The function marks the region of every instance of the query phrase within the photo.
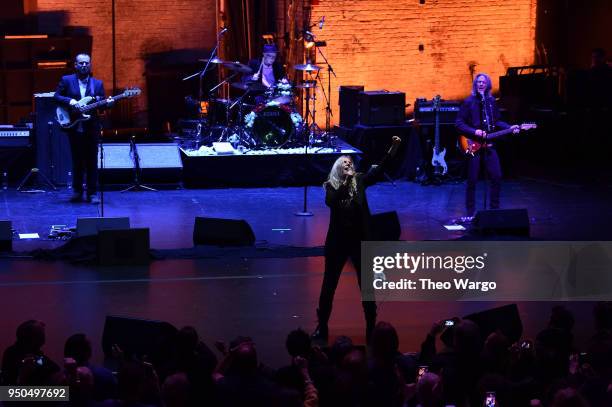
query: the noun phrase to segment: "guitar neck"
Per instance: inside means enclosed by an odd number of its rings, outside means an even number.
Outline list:
[[[109,103],[107,99],[103,99],[103,100],[98,101],[88,105],[81,111],[84,112],[96,109],[105,105]],[[115,101],[128,97],[123,94],[122,94],[111,97],[114,102]]]
[[[489,141],[508,134],[513,132],[513,129],[511,128],[507,128],[509,129],[506,129],[491,133],[486,135],[486,140]]]

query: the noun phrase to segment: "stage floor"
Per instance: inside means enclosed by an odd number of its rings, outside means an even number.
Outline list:
[[[245,259],[240,257],[155,261],[150,266],[109,268],[77,266],[61,262],[38,262],[23,258],[0,258],[0,309],[5,310],[0,321],[0,350],[12,343],[16,326],[25,319],[36,318],[47,322],[47,354],[60,361],[64,340],[72,333],[85,332],[94,340],[95,360],[101,360],[100,341],[105,315],[111,314],[165,320],[177,326],[194,325],[209,344],[218,339],[229,339],[239,334],[254,336],[262,360],[273,366],[279,366],[289,361],[283,346],[285,334],[299,326],[311,331],[316,324],[315,310],[322,277],[323,257]],[[203,216],[245,219],[250,223],[260,243],[310,247],[323,245],[329,217],[321,187],[310,187],[308,191],[308,205],[314,216],[306,219],[293,214],[302,209],[303,188],[283,188],[184,190],[129,193],[105,192],[105,216],[129,216],[133,227],[150,227],[152,247],[163,249],[191,247],[194,216]],[[563,184],[516,178],[503,183],[502,203],[505,208],[529,208],[533,238],[552,240],[610,240],[612,236],[612,219],[609,214],[612,186]],[[451,239],[463,236],[460,232],[448,232],[442,225],[463,214],[464,184],[426,186],[402,182],[397,184],[381,183],[369,189],[369,201],[373,213],[397,209],[402,226],[402,240]],[[69,191],[29,194],[9,190],[0,194],[0,219],[11,219],[17,232],[47,234],[52,224],[74,225],[79,216],[97,216],[100,208],[86,203],[68,204]],[[403,352],[417,350],[433,320],[466,314],[501,304],[435,302],[431,303],[382,303],[379,320],[388,320],[398,328]],[[330,335],[347,334],[363,342],[364,326],[355,275],[348,265],[337,290]],[[533,337],[546,323],[553,303],[519,303],[526,336]],[[575,331],[577,342],[582,343],[592,332],[591,304],[575,302],[567,305],[577,314]],[[55,247],[62,242],[39,239],[14,241],[14,250],[21,252],[42,247]]]

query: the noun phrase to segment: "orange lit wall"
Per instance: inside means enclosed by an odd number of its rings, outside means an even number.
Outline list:
[[[438,93],[445,99],[464,98],[470,90],[471,80],[470,65],[475,65],[475,72],[488,72],[494,80],[494,88],[498,89],[499,77],[511,66],[527,65],[533,63],[537,0],[426,0],[423,5],[417,0],[312,0],[312,23],[325,16],[324,29],[312,28],[318,40],[326,40],[328,45],[324,50],[338,77],[332,83],[333,122],[338,123],[338,86],[343,85],[364,85],[367,90],[386,89],[404,91],[410,104],[417,97],[431,98]],[[318,112],[323,112],[323,100],[318,97]],[[324,122],[323,113],[316,121]],[[423,51],[419,51],[419,44],[423,45]],[[321,75],[326,79],[326,72]]]
[[[214,46],[216,29],[216,17],[215,0],[182,0],[178,1],[158,0],[116,0],[116,42],[117,58],[116,75],[118,87],[139,86],[146,92],[144,73],[145,56],[148,54],[186,48],[208,48]],[[92,60],[95,74],[103,80],[108,94],[112,86],[112,12],[110,0],[37,0],[38,11],[68,11],[68,25],[88,27],[93,38]],[[133,101],[138,120],[142,125],[146,118],[146,93]]]

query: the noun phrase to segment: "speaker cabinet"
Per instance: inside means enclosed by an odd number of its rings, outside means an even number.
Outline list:
[[[130,229],[130,222],[128,217],[83,217],[77,219],[77,237],[97,235],[100,231],[105,230]]]
[[[70,146],[67,134],[60,129],[55,119],[55,112],[56,104],[53,98],[53,93],[35,94],[35,116],[36,154],[36,167],[56,185],[66,185],[68,172],[72,169]]]
[[[148,227],[131,229],[103,230],[98,233],[98,260],[99,264],[104,266],[127,265],[147,265],[150,261],[150,240]]]
[[[183,167],[178,145],[174,143],[139,143],[134,146],[138,153],[141,181],[156,183],[177,183],[181,181]],[[134,171],[134,161],[132,149],[129,143],[105,143],[103,155],[104,159],[102,163],[98,162],[98,166],[101,170],[101,179],[103,183],[129,183],[133,181]]]
[[[405,93],[401,92],[371,91],[368,91],[359,93],[360,107],[360,124],[368,126],[383,126],[402,125],[405,121],[405,102],[406,98]]]
[[[193,239],[194,245],[240,246],[252,246],[255,242],[255,236],[249,224],[243,220],[238,220],[215,218],[196,217],[194,226]]]
[[[370,220],[371,234],[371,240],[378,241],[398,241],[401,234],[401,227],[398,216],[397,211],[391,211],[372,215]]]
[[[4,220],[0,220],[0,252],[7,252],[12,251],[12,225],[11,221]]]
[[[340,126],[346,128],[351,128],[359,123],[359,94],[364,90],[364,86],[340,86],[339,90]]]

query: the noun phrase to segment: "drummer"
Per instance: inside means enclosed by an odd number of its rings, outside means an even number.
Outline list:
[[[263,47],[262,57],[249,61],[249,66],[253,71],[253,75],[247,75],[244,79],[247,81],[259,82],[268,88],[274,85],[276,81],[286,80],[286,74],[283,66],[277,58],[278,54],[278,50],[275,44],[265,44]]]

